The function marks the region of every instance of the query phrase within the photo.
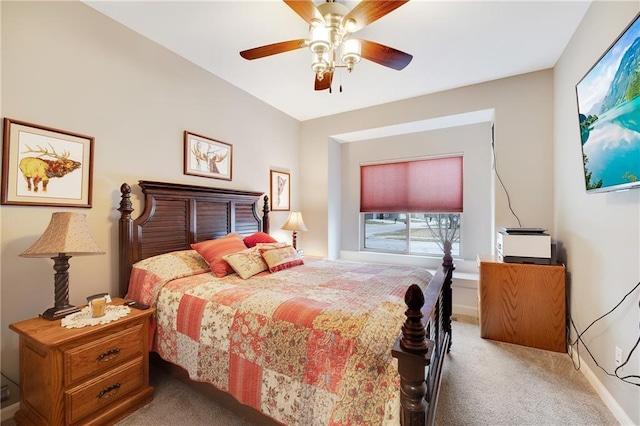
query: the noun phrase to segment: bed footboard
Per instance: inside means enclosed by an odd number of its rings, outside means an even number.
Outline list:
[[[438,269],[424,293],[417,284],[410,286],[405,295],[405,301],[407,305],[406,319],[402,327],[402,333],[392,349],[392,355],[398,359],[398,368],[401,380],[401,426],[422,426],[435,424],[435,418],[444,359],[451,347],[451,329],[452,295],[451,284],[454,267],[450,253],[446,253],[442,264]]]

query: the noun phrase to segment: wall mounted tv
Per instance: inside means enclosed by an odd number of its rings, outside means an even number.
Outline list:
[[[640,15],[637,15],[631,23],[576,86],[586,192],[598,192],[622,190],[640,186]]]

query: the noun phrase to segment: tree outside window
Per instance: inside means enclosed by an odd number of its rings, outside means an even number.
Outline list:
[[[364,213],[365,223],[365,233],[364,248],[368,250],[393,253],[397,253],[440,256],[444,254],[444,247],[445,241],[450,241],[453,256],[460,255],[460,226],[461,214],[454,213]]]

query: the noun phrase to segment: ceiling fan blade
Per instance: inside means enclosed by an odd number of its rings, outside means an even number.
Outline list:
[[[387,67],[397,70],[403,70],[411,61],[414,56],[398,50],[378,43],[366,40],[359,40],[361,47],[361,56],[368,60]]]
[[[319,80],[316,75],[314,88],[316,91],[327,90],[325,89],[330,89],[332,81],[333,76],[333,72],[332,71],[328,72],[325,72],[325,73],[322,80]]]
[[[343,19],[343,24],[345,24],[350,20],[355,21],[355,27],[351,27],[350,32],[355,32],[370,24],[396,9],[409,1],[410,0],[361,0]]]
[[[313,20],[317,20],[322,23],[324,23],[324,18],[318,10],[315,5],[311,0],[283,0],[287,5],[303,19],[310,24]]]
[[[298,49],[305,47],[308,41],[304,39],[296,39],[298,40],[293,40],[275,43],[246,50],[240,52],[240,55],[247,60],[251,60],[265,57]]]

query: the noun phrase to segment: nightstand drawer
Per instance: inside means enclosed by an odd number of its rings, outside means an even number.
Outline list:
[[[91,375],[105,371],[130,359],[141,356],[144,350],[143,333],[143,325],[139,324],[130,328],[97,340],[87,344],[68,350],[64,351],[65,379],[65,383],[69,385],[76,381]]]
[[[143,358],[141,357],[118,368],[94,380],[65,392],[66,408],[66,416],[68,423],[75,423],[90,414],[95,413],[132,392],[140,388],[143,384]]]

